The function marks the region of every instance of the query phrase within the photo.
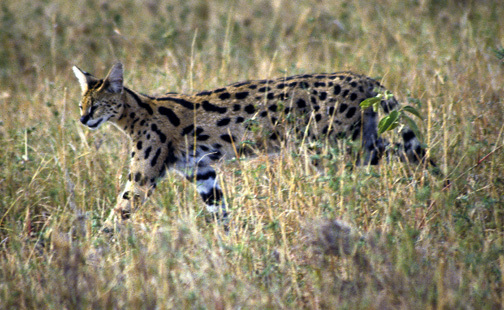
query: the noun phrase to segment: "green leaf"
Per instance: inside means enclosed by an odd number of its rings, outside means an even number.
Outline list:
[[[391,130],[395,128],[399,125],[398,121],[400,114],[397,110],[394,110],[390,112],[390,114],[381,119],[378,125],[378,134],[382,134],[386,131]]]
[[[378,112],[378,110],[380,106],[381,101],[381,100],[374,103],[373,104],[373,110],[374,112]]]
[[[419,112],[413,107],[408,105],[406,106],[405,106],[401,109],[412,114],[416,116],[422,120],[423,120],[423,118]]]
[[[385,95],[385,99],[388,100],[394,97],[392,93],[393,92],[391,92],[388,90],[386,90],[384,94]]]
[[[373,106],[375,104],[380,102],[381,100],[381,98],[377,97],[371,97],[366,99],[360,103],[360,107],[363,109]]]
[[[405,114],[402,115],[407,125],[414,133],[418,138],[421,138],[421,134],[418,127],[414,121],[414,120],[410,118],[410,117]]]

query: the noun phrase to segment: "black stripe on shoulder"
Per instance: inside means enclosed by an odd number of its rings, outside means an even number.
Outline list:
[[[202,106],[205,111],[212,112],[216,112],[220,114],[222,114],[226,113],[227,109],[226,107],[222,107],[212,104],[207,101],[202,102]]]
[[[154,111],[153,110],[149,103],[142,101],[136,93],[127,88],[124,88],[134,99],[137,103],[139,107],[146,109],[149,114],[152,115]]]
[[[176,127],[180,125],[180,120],[173,110],[170,109],[162,106],[161,106],[159,107],[158,108],[158,112],[162,115],[166,116],[172,124],[173,125]]]
[[[243,81],[245,82],[240,82],[229,85],[235,87],[240,87],[245,85],[250,84],[250,81]]]
[[[184,99],[179,98],[167,97],[161,97],[156,99],[159,101],[171,101],[175,103],[179,104],[185,108],[193,110],[199,108],[199,104],[195,104],[191,102]]]
[[[197,92],[196,96],[207,96],[212,94],[212,92],[210,91],[202,91],[198,93]]]

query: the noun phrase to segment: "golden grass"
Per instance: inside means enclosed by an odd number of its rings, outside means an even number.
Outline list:
[[[504,218],[503,109],[504,64],[500,58],[504,41],[504,7],[496,1],[379,1],[372,4],[366,1],[183,1],[60,1],[42,2],[4,0],[0,5],[0,258],[0,308],[191,308],[214,309],[255,308],[402,308],[406,309],[497,308],[504,306],[502,275],[504,271],[503,222]],[[207,223],[202,203],[192,185],[175,175],[168,176],[145,206],[135,212],[133,218],[111,237],[100,230],[124,182],[128,160],[128,140],[111,125],[92,132],[80,125],[77,104],[81,91],[69,68],[74,64],[101,77],[117,58],[125,63],[126,85],[145,93],[184,92],[213,88],[241,80],[305,73],[352,70],[378,78],[403,101],[416,106],[426,118],[419,124],[432,154],[452,183],[451,187],[419,168],[392,161],[376,167],[349,169],[344,154],[321,159],[321,172],[313,168],[306,148],[284,150],[280,156],[222,163],[219,169],[228,203],[233,210],[229,234],[219,224]]]

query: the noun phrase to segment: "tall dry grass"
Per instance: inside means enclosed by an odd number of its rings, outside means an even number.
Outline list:
[[[503,131],[503,84],[504,7],[497,1],[330,1],[183,1],[45,1],[7,0],[0,3],[0,245],[0,308],[295,308],[496,308],[504,306],[502,275],[504,268],[503,225],[504,196]],[[129,141],[113,127],[105,125],[100,131],[90,131],[78,123],[79,87],[69,68],[75,64],[101,77],[116,59],[126,64],[126,85],[145,93],[188,92],[216,87],[240,80],[316,72],[351,70],[379,78],[397,97],[419,109],[426,119],[419,124],[429,151],[452,182],[446,189],[442,181],[419,168],[392,161],[373,167],[348,169],[345,154],[321,158],[320,170],[313,168],[307,148],[289,148],[278,157],[224,162],[219,168],[225,193],[233,215],[229,234],[220,225],[208,223],[194,186],[170,174],[145,206],[135,212],[133,219],[111,237],[100,230],[126,178]]]

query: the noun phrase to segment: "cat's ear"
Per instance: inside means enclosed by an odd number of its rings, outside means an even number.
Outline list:
[[[73,66],[72,69],[79,82],[83,95],[89,89],[92,84],[97,82],[98,80],[90,74],[82,70],[76,66]]]
[[[119,63],[114,64],[110,71],[105,79],[105,82],[108,87],[107,90],[113,93],[121,93],[123,89],[123,67],[122,63],[118,62]]]

